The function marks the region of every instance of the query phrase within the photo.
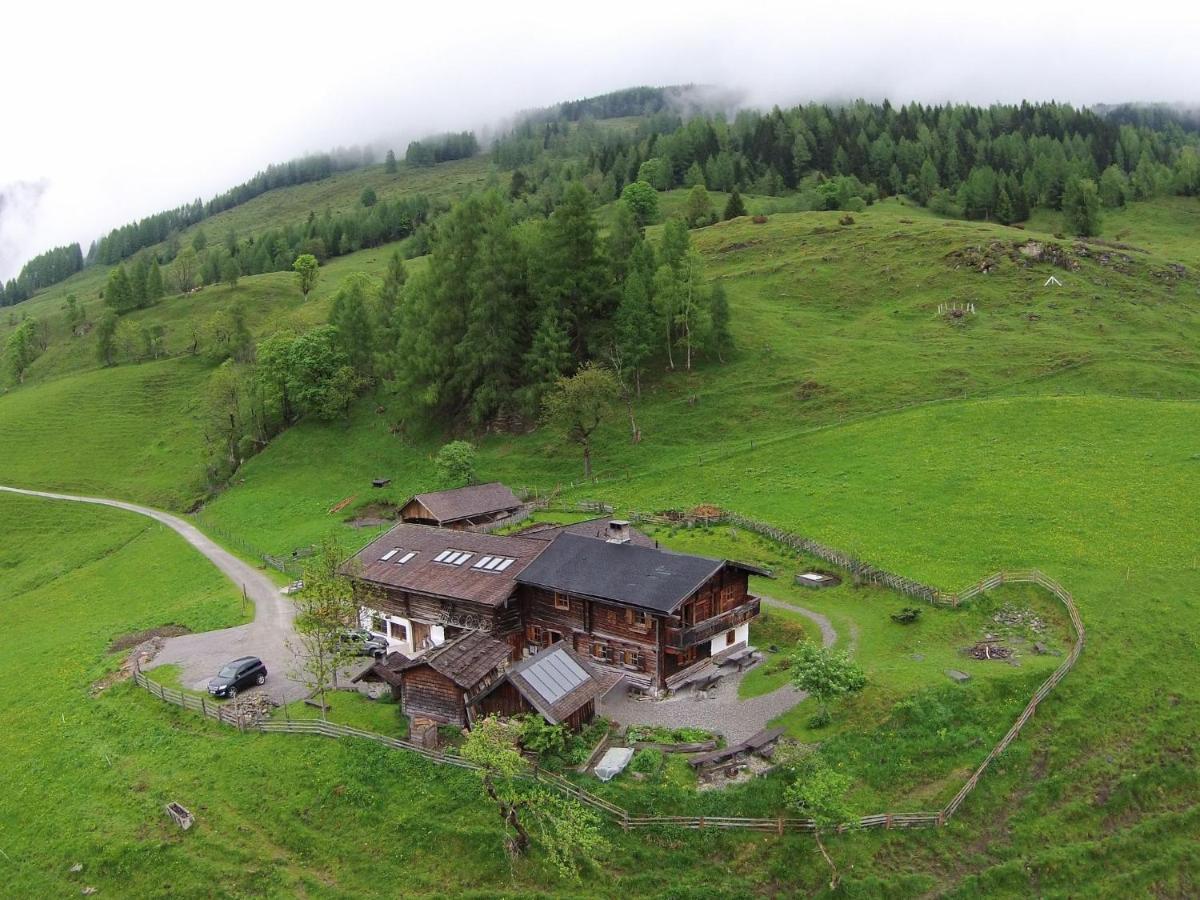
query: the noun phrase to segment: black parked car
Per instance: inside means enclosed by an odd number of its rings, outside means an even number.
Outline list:
[[[252,685],[262,685],[267,677],[267,668],[258,657],[244,657],[228,662],[208,684],[208,691],[212,696],[234,698],[240,690]]]
[[[388,641],[384,637],[376,635],[364,629],[347,630],[339,636],[340,641],[358,655],[381,658],[388,653]]]

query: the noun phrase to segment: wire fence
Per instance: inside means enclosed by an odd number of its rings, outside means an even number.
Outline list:
[[[260,560],[263,564],[294,578],[299,578],[303,573],[302,559],[314,552],[312,547],[295,549],[290,557],[270,554],[201,514],[193,514],[193,521],[207,532],[218,537],[225,544],[239,551],[245,556]]]
[[[945,825],[958,810],[991,765],[1014,742],[1039,706],[1075,665],[1085,645],[1085,629],[1072,595],[1058,582],[1035,569],[1026,571],[998,572],[954,594],[936,594],[937,601],[956,606],[981,593],[1007,583],[1036,583],[1054,595],[1066,608],[1076,637],[1071,650],[1060,666],[1039,686],[1015,722],[945,806],[934,812],[879,813],[862,817],[844,825],[838,830],[931,828]],[[437,763],[468,769],[480,768],[461,756],[435,751],[407,741],[320,720],[268,720],[260,712],[234,704],[218,704],[203,697],[163,686],[147,677],[135,663],[134,682],[164,702],[198,712],[241,731],[318,735],[333,738],[351,737],[374,741],[390,748],[417,753]],[[594,794],[563,777],[534,768],[525,776],[571,797],[611,819],[625,830],[661,826],[691,829],[744,829],[782,834],[786,831],[812,832],[818,827],[812,819],[784,817],[754,818],[720,816],[641,816]],[[737,517],[741,523],[763,524]]]

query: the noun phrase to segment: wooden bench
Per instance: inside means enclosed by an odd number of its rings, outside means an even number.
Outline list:
[[[698,754],[688,761],[695,769],[708,766],[716,767],[725,762],[733,759],[743,753],[752,752],[761,755],[773,753],[773,749],[768,751],[784,732],[784,728],[773,728],[762,730],[743,742],[709,753]]]

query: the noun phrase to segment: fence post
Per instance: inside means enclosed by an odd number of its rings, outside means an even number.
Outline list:
[[[207,716],[207,712],[205,699],[203,695],[200,697],[202,715]]]

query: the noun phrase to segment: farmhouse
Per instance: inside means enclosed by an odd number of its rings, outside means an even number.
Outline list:
[[[664,551],[620,520],[605,519],[502,536],[401,523],[360,551],[347,571],[373,589],[372,607],[361,610],[363,626],[388,638],[392,647],[409,658],[467,632],[480,632],[506,644],[514,661],[562,642],[592,668],[619,675],[632,685],[656,693],[678,686],[713,659],[746,646],[749,622],[759,611],[759,600],[748,593],[748,575],[762,573],[750,565]]]
[[[419,494],[409,499],[401,508],[400,517],[403,522],[429,525],[459,530],[494,522],[507,518],[521,508],[521,502],[507,487],[499,483],[488,483],[449,490]]]
[[[560,534],[515,578],[520,586],[526,646],[544,647],[564,640],[594,664],[621,672],[629,683],[657,692],[677,686],[712,659],[747,646],[749,623],[759,612],[759,600],[748,593],[748,575],[764,573],[751,566],[636,545],[627,539],[627,524],[613,523],[613,537],[603,541],[570,533]]]

